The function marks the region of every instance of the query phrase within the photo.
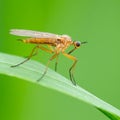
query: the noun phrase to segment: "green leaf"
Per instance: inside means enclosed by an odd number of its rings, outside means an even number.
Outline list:
[[[28,81],[37,84],[53,89],[68,95],[75,98],[79,100],[81,100],[85,102],[90,104],[95,107],[100,111],[103,113],[112,120],[120,120],[120,110],[119,110],[111,105],[105,102],[94,95],[90,93],[84,89],[77,85],[78,86],[75,86],[71,83],[72,82],[59,74],[50,69],[48,69],[47,73],[43,79],[39,82],[36,82],[36,80],[38,80],[43,73],[44,69],[45,71],[45,66],[35,61],[31,60],[27,62],[26,63],[14,68],[13,68],[9,66],[14,65],[18,63],[19,63],[25,59],[20,57],[19,57],[2,53],[0,53],[0,73],[20,78]]]

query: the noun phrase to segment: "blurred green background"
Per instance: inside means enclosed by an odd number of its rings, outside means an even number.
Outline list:
[[[109,103],[120,109],[120,45],[120,0],[18,0],[1,0],[0,3],[0,51],[3,52],[20,56],[28,56],[33,46],[34,45],[24,44],[15,40],[20,37],[10,35],[9,30],[14,28],[36,30],[41,31],[45,31],[58,34],[67,34],[71,36],[73,40],[87,41],[89,43],[82,46],[72,54],[77,57],[79,61],[76,67],[75,73],[75,77],[78,84],[90,92],[94,94]],[[81,101],[80,102],[70,97],[50,89],[45,88],[36,84],[33,84],[23,80],[3,75],[0,75],[0,120],[55,120],[79,120],[81,119],[86,120],[90,119],[103,120],[108,120],[108,118],[91,106]],[[58,68],[58,72],[69,79],[68,69],[73,62],[61,55],[59,61]],[[33,59],[45,64],[50,56],[49,54],[42,51],[40,51],[38,56],[34,57]],[[54,70],[54,60],[50,66]]]

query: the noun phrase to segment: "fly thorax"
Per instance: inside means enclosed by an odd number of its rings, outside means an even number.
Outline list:
[[[61,35],[61,39],[62,38],[68,41],[71,41],[71,37],[67,35]]]

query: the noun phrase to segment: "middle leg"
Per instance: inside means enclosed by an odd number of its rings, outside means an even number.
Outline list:
[[[50,64],[50,62],[58,56],[58,53],[55,53],[49,60],[47,63],[45,70],[42,75],[37,81],[38,82],[44,77],[47,72],[49,64]]]

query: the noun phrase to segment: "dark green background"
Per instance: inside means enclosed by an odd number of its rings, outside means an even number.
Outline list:
[[[87,90],[111,104],[120,109],[120,86],[120,21],[120,0],[54,0],[2,0],[0,2],[0,51],[3,52],[20,56],[27,56],[30,52],[33,46],[34,45],[27,45],[16,41],[18,37],[9,35],[9,30],[14,28],[23,29],[28,29],[41,31],[45,31],[58,34],[67,34],[71,36],[73,40],[88,41],[88,43],[77,50],[72,54],[79,59],[75,72],[75,77],[78,84]],[[0,119],[3,120],[81,120],[86,120],[90,119],[99,120],[108,120],[108,118],[91,106],[85,103],[77,101],[75,99],[52,90],[15,78],[3,75],[0,75]],[[68,59],[61,55],[59,61],[58,72],[68,78],[69,78],[68,71],[69,68],[72,63],[72,61]],[[39,55],[33,58],[34,59],[41,62],[41,63],[45,64],[50,56],[49,54],[44,52],[40,52]],[[49,66],[54,69],[54,62]]]

